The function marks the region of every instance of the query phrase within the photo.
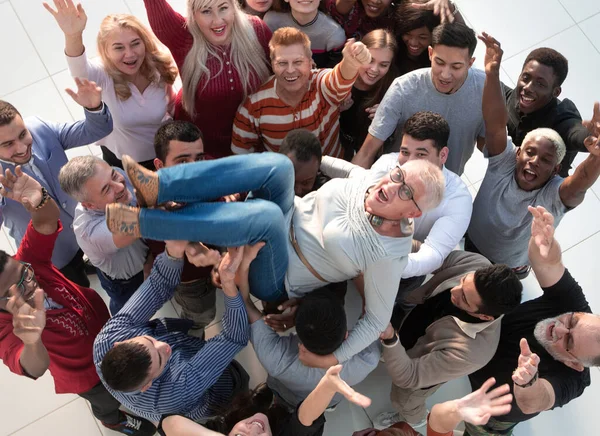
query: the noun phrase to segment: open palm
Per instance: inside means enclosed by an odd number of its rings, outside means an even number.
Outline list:
[[[494,38],[490,35],[485,32],[481,32],[483,33],[478,38],[484,43],[486,47],[486,51],[484,59],[485,69],[486,73],[495,72],[499,71],[501,61],[503,53],[500,43]]]
[[[464,421],[476,425],[483,425],[487,423],[492,416],[497,416],[505,414],[509,412],[511,408],[512,397],[509,386],[506,384],[487,392],[495,383],[495,378],[490,378],[479,389],[468,395],[460,399],[456,402],[460,415]]]
[[[44,7],[50,12],[57,22],[59,26],[65,35],[76,35],[82,33],[86,27],[87,17],[85,12],[81,4],[74,5],[73,0],[53,0],[56,10],[47,3],[43,3]]]
[[[0,182],[3,186],[0,190],[0,194],[5,197],[9,198],[22,204],[29,210],[40,204],[42,197],[41,185],[34,179],[22,171],[21,166],[16,166],[14,175],[9,169],[6,169],[5,174],[0,176]]]

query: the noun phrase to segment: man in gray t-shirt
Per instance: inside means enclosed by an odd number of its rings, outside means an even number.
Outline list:
[[[555,227],[565,213],[583,201],[586,192],[600,175],[600,149],[597,138],[600,132],[591,132],[585,143],[590,153],[584,162],[579,165],[572,176],[562,179],[558,174],[560,163],[565,154],[565,145],[559,134],[551,129],[536,129],[527,134],[520,148],[516,148],[506,131],[507,113],[499,77],[499,71],[502,52],[498,41],[485,34],[480,38],[487,46],[485,61],[486,75],[482,107],[486,131],[484,155],[490,160],[487,171],[474,203],[472,216],[464,249],[480,252],[494,263],[504,263],[520,272],[526,273],[528,262],[528,245],[531,234],[532,217],[527,206],[542,206],[555,216]],[[596,105],[593,123],[600,122],[600,111]]]
[[[352,162],[366,168],[370,167],[382,145],[394,132],[398,126],[402,127],[408,118],[420,111],[431,111],[442,115],[447,121],[450,127],[450,137],[448,143],[450,151],[445,167],[461,176],[465,164],[472,154],[476,141],[479,148],[483,147],[485,132],[480,104],[485,76],[482,71],[470,68],[474,61],[473,55],[477,42],[473,30],[461,23],[446,23],[435,28],[432,37],[432,46],[428,48],[432,64],[431,68],[415,70],[394,80],[380,104],[369,129],[369,134]]]
[[[338,348],[348,335],[345,311],[341,301],[332,293],[323,289],[315,291],[303,299],[295,309],[296,334],[281,336],[265,323],[261,315],[241,285],[240,290],[243,296],[251,325],[251,341],[259,360],[268,373],[267,384],[292,410],[306,398],[317,385],[327,370],[305,366],[299,359],[303,348],[315,354],[324,355],[330,354]],[[360,383],[378,366],[381,353],[379,341],[375,342],[345,362],[340,376],[351,386]],[[329,405],[332,406],[340,402],[343,396],[336,394]]]

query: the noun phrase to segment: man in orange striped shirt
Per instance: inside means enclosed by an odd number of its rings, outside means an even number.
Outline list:
[[[304,128],[315,134],[321,143],[323,155],[342,157],[342,148],[339,141],[339,106],[350,93],[360,67],[370,63],[371,57],[369,50],[360,42],[348,41],[343,51],[343,60],[332,69],[311,70],[312,64],[310,41],[306,34],[295,28],[286,27],[277,30],[269,43],[272,67],[275,74],[255,93],[249,96],[238,110],[234,122],[232,140],[232,152],[239,154],[260,151],[269,151],[278,152],[284,138],[289,131],[299,128]]]

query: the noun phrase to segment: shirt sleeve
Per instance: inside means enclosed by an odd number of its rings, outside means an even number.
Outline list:
[[[187,28],[186,23],[186,19],[172,8],[166,0],[144,0],[145,5],[149,22],[152,30],[158,38],[171,52],[176,61],[180,64],[185,59],[192,37]]]
[[[150,275],[116,315],[109,319],[96,338],[94,345],[94,361],[97,365],[116,341],[120,340],[123,332],[130,332],[135,328],[145,326],[148,322],[163,305],[167,301],[171,299],[177,286],[180,282],[183,260],[174,260],[162,253],[156,258]]]
[[[269,43],[272,36],[272,32],[265,22],[259,18],[254,16],[248,16],[253,26],[259,42],[265,53],[266,59],[269,60],[270,58],[270,52]],[[269,63],[269,70],[270,68],[270,61]]]
[[[383,259],[368,266],[364,272],[365,292],[365,316],[358,320],[354,328],[350,333],[348,337],[333,354],[341,364],[373,343],[386,328],[390,320],[400,278],[405,265],[405,258],[394,257]]]
[[[557,116],[556,122],[552,127],[564,140],[567,150],[587,153],[588,151],[584,144],[585,138],[590,135],[588,129],[582,125],[582,118],[575,104],[570,99],[565,99],[559,103],[559,113]]]
[[[341,69],[338,63],[333,69],[323,69],[318,72],[317,81],[317,85],[320,93],[325,100],[330,104],[334,106],[339,106],[351,92],[354,83],[358,74],[354,77],[350,79],[344,79],[341,73]]]
[[[113,235],[108,228],[105,219],[97,222],[93,226],[89,227],[85,233],[81,233],[81,229],[75,228],[75,232],[78,243],[85,252],[88,245],[94,252],[105,256],[117,253],[119,249],[115,244],[113,237]]]
[[[0,358],[10,371],[18,375],[27,375],[20,363],[20,357],[24,347],[23,342],[13,334],[12,320],[2,319],[2,327],[0,327]]]
[[[286,436],[319,436],[323,435],[325,423],[326,421],[324,415],[322,414],[315,420],[311,426],[304,426],[299,420],[298,415],[299,409],[302,404],[301,402],[297,407],[295,411],[291,414],[289,420],[284,427]]]
[[[258,359],[269,375],[273,377],[278,377],[285,369],[289,367],[289,359],[284,358],[291,355],[290,350],[295,351],[293,355],[297,355],[297,350],[291,350],[291,340],[292,336],[281,336],[269,327],[260,319],[253,323],[250,328],[251,340],[254,349]]]
[[[536,204],[543,205],[556,219],[563,216],[569,209],[563,202],[560,196],[560,187],[564,181],[562,177],[555,175],[542,188],[536,200]]]
[[[236,114],[233,125],[231,151],[236,154],[245,154],[254,152],[260,149],[262,143],[258,127],[259,119],[255,116],[251,96],[248,96],[244,104],[240,106]]]
[[[540,374],[540,376],[547,380],[551,384],[555,394],[555,402],[552,408],[562,407],[574,399],[582,395],[583,391],[591,384],[590,373],[590,369],[586,368],[580,373],[565,367],[565,371],[561,371],[560,374],[556,373],[552,374]]]
[[[371,172],[379,172],[383,173],[385,172],[389,172],[395,167],[398,162],[399,153],[388,153],[381,156],[371,167]]]
[[[357,165],[351,163],[342,159],[336,158],[329,156],[323,156],[321,163],[320,169],[322,173],[331,178],[347,178],[364,175],[367,170]]]
[[[18,260],[34,264],[37,263],[51,264],[54,247],[59,234],[64,229],[59,219],[57,229],[54,233],[47,235],[39,233],[33,226],[31,220],[28,225],[24,236],[21,241],[15,257]]]
[[[110,78],[102,66],[95,62],[89,60],[85,51],[79,56],[72,57],[70,56],[66,56],[68,67],[72,77],[79,78],[84,78],[96,82],[100,87],[105,88],[107,82]]]
[[[472,212],[472,200],[469,193],[465,192],[466,195],[452,199],[444,210],[445,215],[438,218],[434,223],[424,242],[417,253],[409,253],[407,265],[402,274],[402,278],[414,277],[429,274],[441,266],[444,260],[448,255],[458,244],[464,235],[469,225]]]
[[[222,330],[220,334],[208,340],[205,344],[187,364],[181,376],[194,382],[186,382],[186,394],[193,402],[216,382],[235,356],[239,352],[247,345],[250,331],[245,306],[242,298],[239,294],[233,298],[224,296],[225,310],[222,320]]]
[[[64,150],[91,144],[109,135],[113,129],[113,118],[107,105],[103,103],[103,108],[97,112],[91,112],[84,109],[85,119],[77,121],[73,123],[56,123],[44,122],[56,135]]]
[[[503,152],[497,155],[489,157],[486,146],[484,147],[483,152],[484,157],[488,159],[488,171],[491,170],[495,171],[499,173],[509,173],[515,170],[516,162],[515,158],[517,149],[510,137],[507,137],[507,145]]]
[[[331,18],[326,17],[331,20],[331,24],[335,26],[334,27],[332,32],[328,39],[327,44],[326,51],[340,51],[344,48],[346,41],[346,36],[344,31],[340,25]]]
[[[563,275],[558,282],[551,286],[543,288],[544,298],[547,298],[557,300],[557,307],[563,307],[567,311],[585,312],[590,313],[591,309],[581,287],[566,268]]]
[[[401,77],[394,80],[394,81],[384,96],[376,111],[375,116],[368,129],[369,133],[373,136],[382,141],[387,140],[395,131],[402,116],[403,104],[402,95],[404,91],[404,82]]]

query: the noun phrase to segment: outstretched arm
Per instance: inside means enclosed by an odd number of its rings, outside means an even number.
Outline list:
[[[590,134],[584,141],[584,144],[587,149],[589,154],[583,162],[579,164],[572,175],[566,178],[559,188],[559,192],[561,200],[565,206],[572,208],[578,206],[583,200],[588,189],[593,185],[600,175],[600,103],[596,102],[594,106],[593,119],[584,123]]]
[[[336,393],[340,393],[351,402],[362,407],[367,407],[372,403],[370,399],[355,391],[346,383],[341,379],[339,375],[342,369],[342,365],[337,365],[328,369],[326,373],[317,386],[302,403],[298,410],[298,420],[305,426],[309,426],[322,415]]]
[[[56,9],[53,9],[48,3],[44,2],[43,4],[45,8],[54,18],[65,36],[65,54],[70,57],[76,57],[80,56],[84,53],[85,49],[83,42],[83,32],[86,26],[87,21],[87,17],[82,5],[79,2],[76,6],[72,0],[53,0]]]
[[[561,247],[554,237],[554,218],[546,209],[540,206],[536,207],[529,206],[528,209],[533,217],[531,228],[531,236],[529,241],[528,254],[532,268],[539,283],[542,288],[547,288],[552,286],[558,282],[564,274],[565,268],[562,262]]]
[[[505,149],[507,145],[507,127],[508,114],[500,80],[500,66],[503,53],[499,42],[487,33],[483,32],[479,39],[486,45],[485,64],[486,77],[484,87],[482,101],[482,109],[486,132],[485,145],[489,157],[495,156],[501,154]]]
[[[444,434],[452,432],[459,423],[463,421],[476,425],[485,425],[492,416],[500,416],[509,413],[511,409],[512,395],[508,384],[503,385],[489,392],[488,391],[496,382],[495,378],[490,378],[477,390],[461,399],[449,401],[440,404],[436,404],[432,409],[429,419],[429,427],[436,432]]]
[[[0,175],[0,194],[4,197],[12,199],[22,204],[31,215],[32,224],[35,230],[41,234],[46,235],[50,235],[56,232],[58,227],[58,221],[60,212],[56,203],[42,187],[39,182],[22,171],[21,166],[16,166],[14,175],[10,169],[6,169],[4,175]]]

